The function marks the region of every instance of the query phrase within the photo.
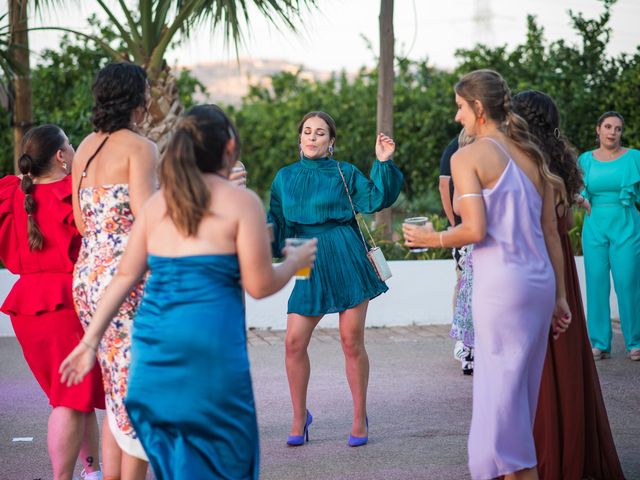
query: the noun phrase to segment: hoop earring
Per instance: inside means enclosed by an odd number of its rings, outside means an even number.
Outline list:
[[[553,134],[556,139],[560,139],[560,132],[559,128],[556,127],[553,132]]]
[[[328,151],[330,157],[333,157],[334,149],[333,145],[330,145]]]

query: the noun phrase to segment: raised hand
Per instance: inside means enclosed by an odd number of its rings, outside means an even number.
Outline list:
[[[376,158],[383,162],[389,160],[395,151],[395,144],[392,138],[389,137],[382,133],[379,133],[376,139],[375,149],[376,153]]]

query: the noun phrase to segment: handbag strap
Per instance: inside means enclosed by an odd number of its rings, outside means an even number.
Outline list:
[[[82,181],[86,176],[86,172],[89,166],[101,150],[111,135],[107,135],[92,155],[87,161],[84,167],[82,172],[78,183],[78,187],[77,191],[80,192]]]
[[[360,226],[360,222],[358,222],[357,215],[346,181],[340,166],[339,162],[336,162],[342,181],[350,203],[351,209],[354,215],[355,220],[364,246],[366,251],[370,251],[368,247]],[[374,248],[376,248],[375,242],[366,224],[366,221],[362,221],[369,237]]]

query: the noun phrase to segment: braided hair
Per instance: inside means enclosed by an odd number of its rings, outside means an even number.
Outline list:
[[[557,106],[551,97],[544,93],[533,90],[524,90],[513,97],[513,110],[527,121],[530,132],[547,158],[551,172],[563,179],[568,199],[573,199],[581,190],[583,186],[582,175],[577,163],[577,152],[560,130],[560,116]]]
[[[511,103],[511,92],[506,82],[500,74],[492,70],[484,69],[474,71],[463,76],[454,87],[456,93],[467,102],[479,117],[479,112],[474,100],[481,101],[486,117],[498,123],[500,131],[513,141],[518,148],[523,151],[534,161],[543,180],[549,182],[559,194],[562,201],[566,201],[566,191],[563,179],[550,171],[545,157],[532,138],[525,120],[513,111]]]
[[[22,139],[21,148],[22,152],[18,164],[22,177],[20,185],[25,196],[24,207],[27,214],[27,229],[29,246],[30,250],[42,250],[44,241],[43,236],[35,220],[36,203],[32,195],[34,183],[33,179],[45,175],[51,171],[57,151],[63,148],[66,139],[63,131],[58,126],[46,124],[36,127],[28,131]]]
[[[221,108],[215,105],[199,105],[188,110],[181,119],[163,157],[160,169],[160,178],[168,215],[178,230],[188,236],[196,236],[201,220],[209,213],[210,192],[202,176],[203,173],[216,173],[225,167],[224,154],[228,140],[235,139],[237,147],[236,157],[239,151],[239,136],[234,125]]]

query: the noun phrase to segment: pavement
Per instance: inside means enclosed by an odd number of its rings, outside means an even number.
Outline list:
[[[472,378],[461,375],[460,364],[452,358],[453,341],[449,338],[447,325],[367,328],[366,337],[371,366],[368,405],[370,441],[365,447],[349,448],[347,442],[351,420],[351,400],[344,373],[344,360],[336,329],[317,329],[309,347],[312,369],[307,405],[315,418],[309,430],[311,443],[295,448],[287,447],[285,443],[290,424],[291,410],[284,365],[284,331],[250,330],[248,338],[260,430],[261,454],[261,480],[377,480],[468,479],[466,444],[471,414]],[[0,480],[23,480],[48,479],[52,476],[46,448],[46,425],[50,407],[25,363],[15,338],[0,338]],[[615,327],[613,357],[597,363],[612,430],[623,469],[628,480],[640,480],[640,362],[631,362],[625,354],[620,330]],[[15,437],[33,437],[33,441],[13,442]]]

